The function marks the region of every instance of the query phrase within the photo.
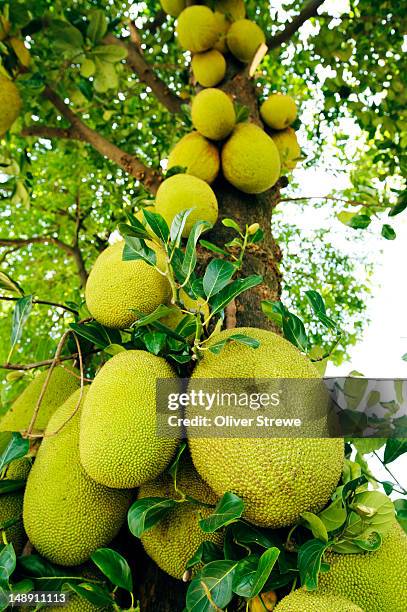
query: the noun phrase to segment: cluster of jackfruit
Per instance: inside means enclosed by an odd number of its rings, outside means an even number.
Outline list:
[[[8,131],[20,114],[22,103],[19,91],[14,82],[9,78],[1,74],[0,75],[0,138]]]

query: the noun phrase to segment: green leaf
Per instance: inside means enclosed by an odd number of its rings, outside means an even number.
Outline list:
[[[111,89],[117,89],[118,85],[118,77],[115,66],[107,61],[103,61],[95,57],[95,62],[96,70],[93,82],[94,87],[96,92],[100,93],[104,93]]]
[[[206,518],[199,521],[199,524],[202,530],[206,533],[212,533],[229,524],[234,522],[241,517],[244,511],[244,503],[242,499],[235,494],[227,491],[218,502],[212,514]]]
[[[92,76],[95,72],[96,68],[94,61],[93,61],[89,58],[83,58],[85,59],[81,62],[80,69],[80,73],[84,78],[88,78]]]
[[[339,497],[331,503],[330,503],[328,507],[321,511],[318,516],[323,523],[328,533],[333,532],[340,528],[345,523],[347,516],[347,512],[341,497]]]
[[[17,432],[13,432],[9,441],[0,458],[0,472],[9,464],[14,460],[24,457],[28,453],[29,449],[29,440],[22,438],[21,434]]]
[[[307,299],[311,305],[315,313],[317,313],[321,312],[326,315],[326,310],[324,301],[322,297],[317,291],[313,290],[308,290],[304,293]]]
[[[200,235],[212,227],[211,223],[204,221],[197,221],[193,226],[189,235],[182,264],[181,270],[185,280],[188,281],[195,268],[197,260],[196,247]]]
[[[73,582],[68,583],[69,588],[81,598],[100,608],[112,609],[114,603],[114,599],[107,589],[96,584],[85,583],[77,584]]]
[[[242,233],[242,231],[240,227],[237,223],[237,222],[230,218],[226,218],[222,219],[222,224],[226,227],[234,229],[240,234]]]
[[[14,571],[16,567],[16,555],[12,544],[11,543],[4,546],[0,552],[0,587],[7,589],[9,585],[10,578]]]
[[[351,372],[349,376],[346,379],[343,386],[343,392],[346,399],[347,405],[350,410],[356,410],[363,398],[365,394],[368,387],[369,382],[365,377],[359,376],[359,372]]]
[[[240,123],[245,122],[249,119],[250,115],[250,111],[248,107],[244,105],[238,104],[240,103],[235,103],[236,123]]]
[[[321,518],[311,512],[304,512],[299,516],[304,520],[308,527],[311,531],[314,537],[324,542],[328,542],[328,533],[325,525]]]
[[[247,545],[253,544],[267,548],[274,546],[274,542],[263,530],[242,521],[240,521],[231,524],[227,529],[232,532],[234,541],[238,544],[246,546]]]
[[[314,539],[306,542],[300,547],[298,554],[298,567],[302,585],[308,590],[315,590],[318,586],[318,577],[321,566],[322,557],[329,544],[318,539]]]
[[[33,295],[28,295],[18,299],[15,303],[12,322],[11,341],[11,346],[7,362],[9,361],[13,352],[21,338],[24,326],[32,310],[33,302]]]
[[[234,593],[241,597],[250,598],[259,563],[259,556],[254,554],[250,554],[239,561],[235,570],[232,583],[232,589]]]
[[[170,307],[163,304],[160,304],[153,312],[147,315],[142,316],[134,323],[134,327],[137,328],[149,325],[162,318],[168,316],[177,311],[174,307]],[[133,311],[138,313],[139,311]]]
[[[115,63],[125,59],[128,53],[126,48],[116,45],[100,45],[102,46],[95,47],[92,51],[93,56],[101,62],[106,63]]]
[[[121,352],[125,352],[127,350],[121,345],[112,343],[107,346],[103,349],[105,353],[112,356],[116,355]]]
[[[160,332],[156,331],[152,331],[144,334],[142,338],[148,351],[149,352],[155,355],[159,355],[165,345],[167,337],[165,333]]]
[[[348,225],[354,229],[365,229],[369,226],[371,222],[371,218],[369,216],[364,214],[359,214],[361,215],[356,215],[351,218]]]
[[[396,233],[394,229],[388,224],[384,224],[382,227],[381,233],[382,237],[383,237],[388,240],[394,240],[396,237]]]
[[[151,212],[145,206],[142,210],[143,215],[148,225],[156,236],[165,244],[166,244],[169,237],[169,229],[166,221],[160,214]]]
[[[177,452],[177,454],[174,460],[171,465],[168,469],[168,472],[171,476],[174,482],[174,487],[176,488],[179,463],[187,447],[187,443],[186,442],[182,442]]]
[[[272,547],[264,552],[260,557],[258,567],[254,578],[251,592],[249,597],[254,597],[259,594],[262,590],[267,581],[274,566],[280,554],[280,550],[276,547]]]
[[[4,480],[0,480],[0,495],[9,493],[19,491],[24,489],[26,484],[26,480],[12,480],[2,479]]]
[[[178,502],[173,499],[163,498],[144,498],[136,501],[131,507],[128,513],[128,524],[130,532],[139,539],[143,533],[151,528],[157,523],[175,507],[176,507]]]
[[[199,571],[191,582],[187,592],[186,605],[188,612],[212,612],[214,608],[212,602],[220,609],[225,609],[233,597],[232,586],[233,576],[237,563],[233,561],[220,560],[211,562],[206,565]]]
[[[174,246],[178,247],[182,237],[182,233],[184,229],[186,221],[188,217],[192,212],[193,208],[189,208],[180,212],[173,218],[170,229],[170,239]]]
[[[0,289],[2,289],[18,295],[23,296],[24,292],[20,285],[15,281],[6,273],[0,271]]]
[[[227,256],[229,255],[228,252],[214,244],[208,241],[201,239],[199,244],[208,250],[209,250],[213,252]]]
[[[213,314],[220,312],[232,301],[239,295],[244,292],[262,283],[263,281],[263,277],[259,275],[254,275],[241,279],[237,279],[225,287],[210,300],[212,313]]]
[[[157,258],[156,253],[153,249],[148,246],[145,241],[133,236],[125,236],[125,245],[122,258],[123,261],[142,260],[151,266],[155,266]]]
[[[392,462],[402,455],[407,452],[407,440],[403,439],[404,440],[391,438],[387,440],[385,449],[384,454],[384,464],[388,464]]]
[[[174,166],[170,166],[165,174],[165,180],[177,174],[185,174],[187,171],[187,167],[178,165]]]
[[[132,592],[133,587],[131,571],[129,565],[122,555],[109,548],[101,548],[92,553],[91,559],[108,579],[115,585],[128,591]]]
[[[96,9],[89,12],[89,22],[86,33],[91,42],[94,44],[98,42],[103,38],[107,31],[108,23],[104,11]]]
[[[395,499],[394,504],[396,512],[396,516],[398,521],[406,533],[407,533],[407,498],[400,498],[396,500]]]
[[[121,340],[121,336],[119,331],[105,327],[96,321],[83,324],[73,323],[70,324],[70,328],[74,330],[79,335],[83,337],[99,348],[103,350],[107,347],[113,344],[120,344]]]
[[[222,559],[223,557],[222,549],[211,541],[203,541],[199,546],[194,554],[188,561],[186,564],[186,569],[190,569],[195,565],[201,563],[207,564],[208,563],[217,560]]]
[[[231,262],[220,259],[212,259],[206,268],[203,280],[203,287],[206,297],[210,298],[220,292],[225,287],[226,287],[236,271],[236,267]]]
[[[71,52],[80,50],[83,46],[84,42],[81,32],[71,24],[66,21],[54,19],[49,22],[48,31],[55,40],[54,43],[55,50],[67,51]]]
[[[404,190],[399,196],[396,204],[390,210],[388,214],[389,218],[397,215],[404,211],[407,207],[407,190]]]

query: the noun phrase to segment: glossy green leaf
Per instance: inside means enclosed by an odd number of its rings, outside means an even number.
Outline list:
[[[91,559],[102,572],[113,584],[130,592],[132,591],[133,587],[132,577],[130,568],[124,557],[117,552],[109,548],[100,548],[91,554]]]

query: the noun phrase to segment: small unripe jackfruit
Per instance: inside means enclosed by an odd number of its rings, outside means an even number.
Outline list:
[[[168,160],[168,168],[176,166],[185,167],[187,173],[203,180],[210,184],[215,180],[218,174],[220,165],[220,157],[217,147],[198,132],[193,132],[184,136],[175,146],[170,153]]]
[[[226,70],[226,63],[225,59],[221,53],[215,49],[212,49],[203,53],[195,54],[192,59],[192,68],[194,76],[197,82],[204,87],[213,87],[219,83],[224,78]]]
[[[18,89],[12,80],[0,74],[0,137],[4,135],[10,128],[19,115],[22,104],[21,98]]]
[[[170,227],[174,217],[181,211],[192,208],[192,210],[187,218],[183,233],[183,237],[187,237],[196,221],[201,220],[215,224],[218,216],[218,206],[216,197],[210,186],[204,181],[194,176],[186,174],[177,174],[165,180],[160,186],[156,195],[156,212],[162,215]]]
[[[214,14],[208,7],[204,6],[195,5],[188,7],[182,11],[178,18],[177,25],[177,31],[179,42],[182,48],[190,51],[194,53],[199,53],[207,50],[213,47],[217,40],[218,34],[215,21]]]
[[[263,102],[260,109],[260,113],[263,120],[270,128],[277,130],[283,130],[292,124],[296,118],[297,114],[297,107],[292,97],[284,94],[272,94],[268,99]]]
[[[281,169],[279,152],[272,139],[258,126],[248,123],[243,123],[237,125],[231,136],[224,145],[221,153],[222,167],[225,178],[238,189],[246,193],[254,194],[263,192],[271,188],[279,178]]]
[[[297,161],[301,155],[301,149],[300,149],[295,131],[291,128],[287,128],[271,135],[271,137],[277,147],[280,155],[281,167],[284,169],[292,170],[296,167]]]
[[[299,589],[289,594],[281,600],[275,609],[275,612],[364,612],[361,608],[348,599],[330,594],[322,594],[315,592],[309,592]]]
[[[191,114],[193,125],[199,132],[208,138],[214,140],[223,140],[231,133],[236,121],[236,116],[234,106],[230,97],[220,89],[209,88],[199,92],[195,97],[192,103]]]
[[[248,438],[211,436],[200,438],[196,432],[188,439],[194,465],[200,475],[219,496],[230,490],[242,497],[245,504],[245,517],[254,524],[274,528],[291,525],[306,511],[317,512],[325,506],[337,484],[342,471],[344,458],[344,443],[342,439],[318,438],[280,438],[274,437]],[[310,379],[306,398],[301,399],[297,407],[303,415],[311,411],[319,394],[310,393],[311,383],[315,381],[314,389],[318,390],[319,374],[310,361],[285,339],[269,331],[253,328],[239,328],[239,332],[260,341],[260,346],[256,349],[236,343],[225,344],[219,357],[208,350],[193,372],[190,383],[193,389],[194,379],[231,379],[230,387],[225,390],[236,392],[245,390],[245,382],[233,379],[250,379]],[[206,346],[225,340],[238,330],[223,331],[213,336]],[[186,409],[186,418],[193,418],[197,413],[197,409],[189,405]],[[220,406],[217,414],[221,414]]]
[[[24,529],[22,520],[23,502],[23,492],[19,491],[12,493],[5,493],[0,496],[0,524],[7,523],[13,520],[13,524],[5,530],[5,535],[8,543],[12,544],[17,555],[21,554],[23,548],[27,539]]]
[[[182,579],[187,561],[192,557],[202,542],[209,541],[221,545],[223,537],[222,533],[205,534],[199,526],[199,520],[208,516],[214,510],[187,502],[180,502],[178,506],[174,509],[150,530],[144,532],[141,538],[144,547],[147,553],[157,564],[164,571],[176,578]],[[198,475],[189,459],[183,459],[178,469],[177,478],[177,489],[201,502],[216,505],[217,497]],[[149,497],[161,497],[179,499],[180,495],[175,491],[172,478],[169,474],[164,474],[154,482],[144,484],[139,490],[138,499]]]
[[[42,399],[39,411],[35,422],[34,431],[44,431],[51,416],[60,405],[78,388],[80,383],[77,377],[70,373],[73,367],[69,365],[64,368],[60,366],[55,367],[52,372],[46,391]],[[28,429],[39,397],[44,383],[48,375],[48,369],[37,375],[18,397],[7,412],[0,421],[0,431],[24,431]]]
[[[162,303],[166,302],[170,294],[170,287],[166,278],[151,266],[142,260],[123,261],[122,257],[124,245],[124,240],[107,247],[98,257],[89,275],[86,286],[85,294],[87,306],[92,316],[99,322],[108,327],[122,329],[128,327],[140,317],[130,309],[134,309],[144,314],[148,314],[152,312]],[[152,243],[148,245],[156,251],[158,269],[164,270],[165,255],[163,251]]]
[[[173,379],[174,386],[178,385],[174,371],[164,359],[140,350],[131,350],[118,353],[106,363],[96,376],[85,399],[81,419],[80,448],[81,462],[89,477],[105,486],[116,488],[133,488],[158,476],[169,464],[177,446],[177,440],[157,436],[156,427],[156,380],[163,378]]]
[[[28,479],[24,499],[24,525],[28,536],[34,547],[40,554],[54,563],[66,566],[72,566],[85,562],[96,549],[107,545],[114,538],[125,519],[133,492],[128,490],[113,490],[97,483],[90,478],[81,466],[79,454],[79,435],[80,415],[83,404],[75,414],[81,391],[77,390],[57,411],[50,420],[43,440]],[[83,393],[85,398],[89,388],[84,388]]]
[[[186,5],[186,0],[160,0],[161,6],[165,13],[174,17],[178,17],[181,12],[185,9]]]
[[[384,536],[381,547],[376,552],[364,552],[353,554],[341,554],[333,552],[325,552],[324,559],[330,566],[330,570],[319,575],[319,591],[349,598],[364,610],[370,612],[405,612],[407,608],[407,591],[405,587],[407,583],[407,535],[395,520],[389,533]]]
[[[231,18],[232,21],[240,20],[245,18],[246,12],[245,5],[243,0],[217,0],[215,6],[216,11],[222,13]]]
[[[265,37],[264,33],[256,23],[246,19],[240,19],[232,24],[227,33],[227,44],[229,49],[234,56],[242,62],[247,63],[251,61],[260,45],[265,42]]]

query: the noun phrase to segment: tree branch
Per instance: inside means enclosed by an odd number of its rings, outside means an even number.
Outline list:
[[[77,244],[74,246],[67,244],[57,238],[49,236],[38,236],[25,239],[10,239],[0,238],[0,246],[14,246],[18,248],[22,248],[28,245],[37,243],[44,244],[50,243],[56,246],[65,252],[74,259],[78,272],[82,286],[86,286],[87,276],[88,276],[86,270],[81,252]]]
[[[140,79],[151,89],[159,101],[172,113],[180,113],[183,105],[185,101],[176,95],[167,85],[155,72],[150,64],[145,59],[139,47],[131,40],[127,41],[119,39],[112,34],[108,34],[103,41],[106,44],[112,44],[120,46],[127,50],[127,65],[129,69],[138,75]]]
[[[318,15],[317,9],[323,4],[324,0],[311,0],[295,18],[285,26],[284,30],[278,33],[267,41],[267,46],[271,49],[277,48],[290,39],[308,19]]]
[[[40,300],[35,298],[31,301],[35,304],[46,305],[52,306],[63,309],[77,315],[78,313],[76,310],[63,304],[44,300]],[[18,297],[0,296],[0,301],[16,301],[20,299]]]
[[[69,139],[73,139],[83,141],[85,141],[85,139],[82,135],[72,128],[59,128],[40,125],[33,125],[24,128],[21,132],[21,135],[25,137],[33,136],[37,137],[50,139],[54,138]]]
[[[54,358],[45,360],[34,363],[26,364],[9,364],[11,363],[0,364],[0,369],[11,370],[25,371],[45,366],[50,365],[54,362]],[[73,353],[73,354],[61,356],[58,358],[57,363],[69,360],[74,360],[78,358],[78,353]]]

